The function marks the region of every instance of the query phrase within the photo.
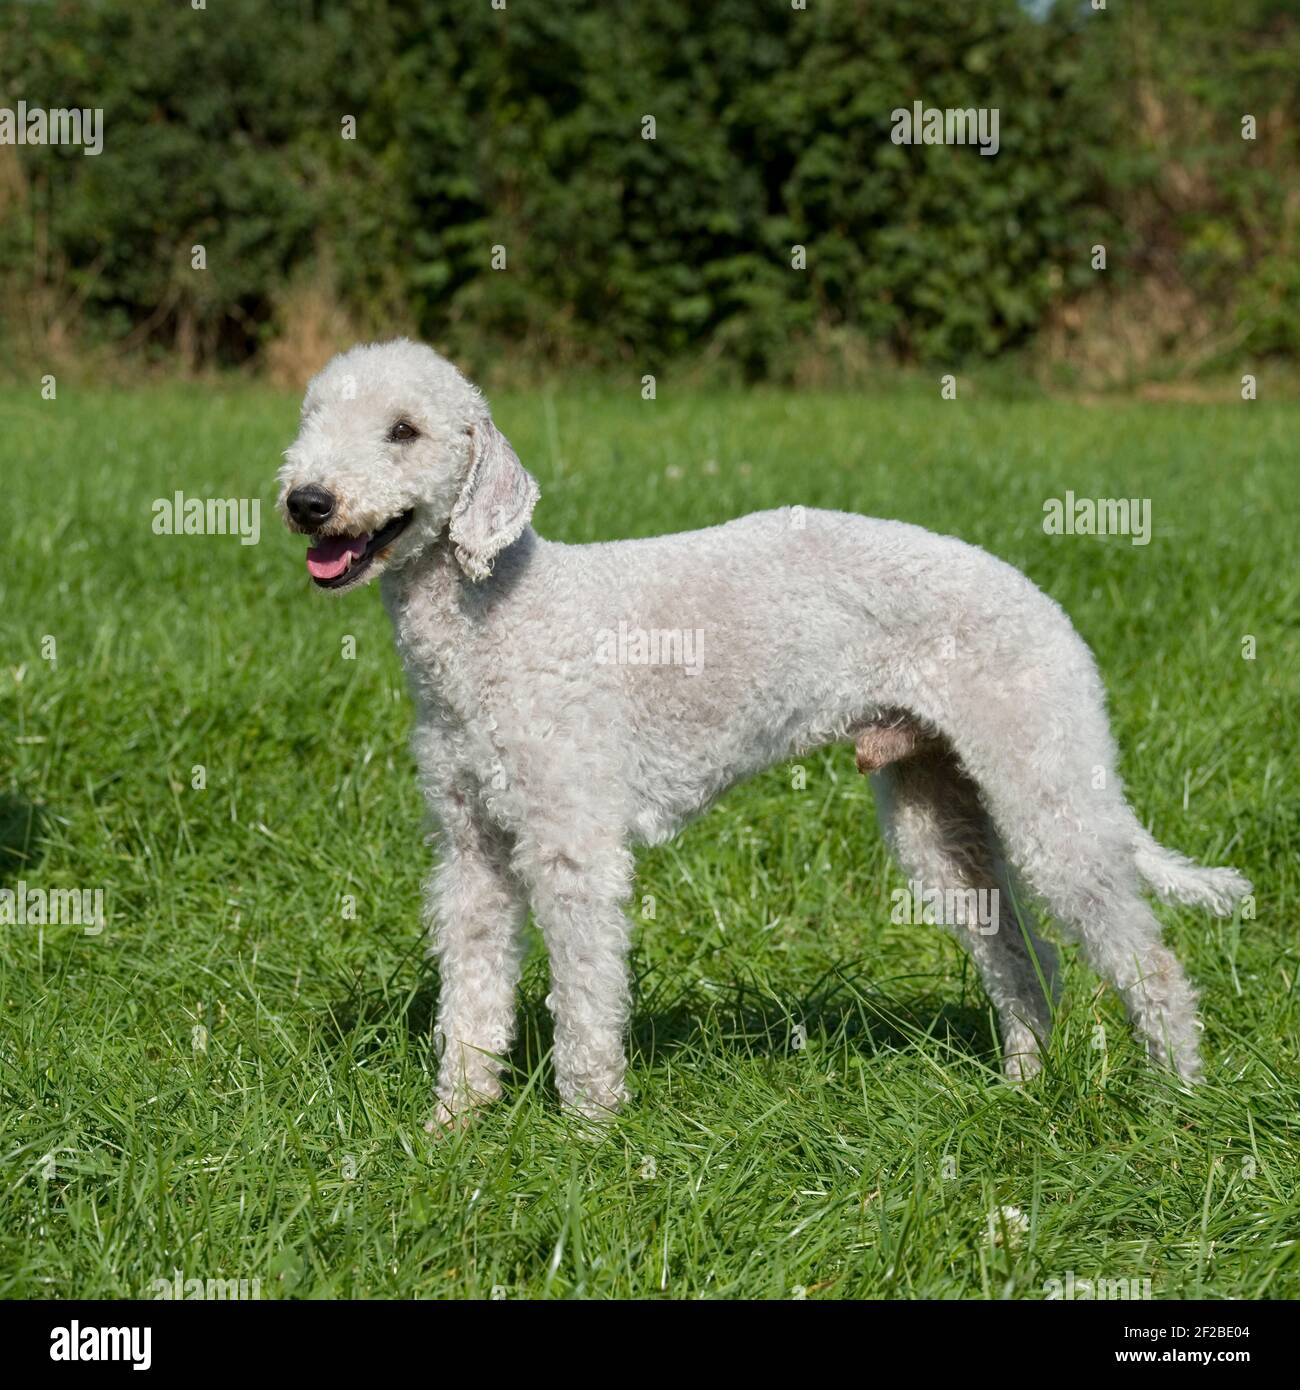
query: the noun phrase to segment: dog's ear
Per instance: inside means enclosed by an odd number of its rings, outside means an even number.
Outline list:
[[[449,531],[456,557],[467,576],[477,581],[489,576],[496,554],[519,538],[528,523],[539,496],[539,486],[522,465],[511,446],[489,418],[470,427],[470,464],[464,485],[451,514]]]

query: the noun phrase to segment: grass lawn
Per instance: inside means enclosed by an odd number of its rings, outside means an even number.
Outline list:
[[[461,1137],[429,1138],[434,970],[424,959],[419,902],[429,860],[407,742],[412,712],[376,591],[333,602],[309,592],[301,542],[281,532],[271,510],[273,471],[296,426],[296,400],[247,387],[0,393],[12,537],[0,580],[0,882],[107,891],[108,928],[0,927],[0,1293],[10,1296],[147,1296],[155,1278],[260,1279],[261,1297],[1041,1297],[1049,1279],[1150,1279],[1153,1296],[1300,1297],[1297,697],[1299,407],[940,399],[927,383],[873,395],[675,394],[661,381],[658,403],[599,391],[501,396],[495,415],[543,487],[537,529],[571,542],[658,533],[795,501],[906,519],[977,542],[1024,569],[1068,610],[1100,660],[1133,804],[1163,842],[1208,864],[1235,863],[1256,882],[1254,921],[1160,908],[1170,938],[1202,990],[1208,1082],[1190,1095],[1146,1067],[1115,999],[1068,952],[1060,1022],[1044,1077],[1022,1091],[1001,1082],[995,1022],[962,949],[936,929],[891,924],[892,869],[847,746],[806,759],[806,788],[783,766],[736,790],[675,842],[638,859],[636,975],[631,1106],[600,1145],[583,1139],[558,1108],[549,1078],[546,964],[535,939],[522,991],[523,1027],[507,1098]],[[261,543],[152,534],[152,500],[185,494],[263,498]],[[1152,499],[1151,543],[1042,533],[1043,502],[1066,494]]]

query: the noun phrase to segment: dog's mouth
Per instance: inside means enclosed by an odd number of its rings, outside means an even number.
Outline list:
[[[338,589],[358,582],[382,551],[392,544],[410,522],[414,512],[409,510],[388,522],[377,531],[353,536],[331,536],[318,539],[306,552],[307,568],[315,586],[325,589]]]

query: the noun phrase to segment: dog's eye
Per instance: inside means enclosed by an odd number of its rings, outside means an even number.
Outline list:
[[[398,421],[391,428],[388,434],[388,441],[393,442],[405,442],[418,437],[418,431],[406,421]]]

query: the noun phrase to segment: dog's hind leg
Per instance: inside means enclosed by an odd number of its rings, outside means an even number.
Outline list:
[[[1114,770],[1114,753],[1098,686],[1090,700],[1081,681],[1068,722],[1054,712],[1067,707],[1067,691],[1041,707],[999,708],[993,699],[972,707],[958,730],[963,765],[977,771],[982,794],[1009,859],[1071,938],[1078,940],[1091,967],[1119,991],[1131,1022],[1153,1059],[1191,1081],[1201,1075],[1195,993],[1178,960],[1162,942],[1161,926],[1141,894],[1140,866],[1134,855],[1135,821]],[[1006,738],[1006,725],[1014,719],[1018,738]]]
[[[1177,1072],[1185,1080],[1197,1080],[1201,1076],[1196,994],[1177,957],[1163,944],[1161,925],[1141,895],[1136,870],[1127,856],[1091,845],[1086,830],[1071,835],[1059,821],[1045,817],[1029,828],[1011,827],[998,817],[1011,853],[1067,933],[1078,940],[1091,967],[1120,992],[1130,1021],[1154,1061]]]
[[[1117,894],[1111,908],[1090,914],[1092,929],[1082,937],[1085,955],[1098,974],[1113,982],[1123,998],[1131,1024],[1142,1039],[1151,1058],[1188,1081],[1200,1080],[1203,1070],[1200,1056],[1196,993],[1176,955],[1161,941],[1161,924],[1138,893]]]
[[[1065,932],[1079,941],[1089,965],[1120,992],[1130,1021],[1152,1059],[1190,1081],[1201,1077],[1196,994],[1179,961],[1163,943],[1161,925],[1142,896],[1140,880],[1129,846],[1127,809],[1117,788],[1095,792],[1096,807],[1079,806],[1082,798],[1003,798],[993,812],[1011,859],[1043,899]]]
[[[918,752],[889,763],[871,776],[883,833],[902,868],[926,890],[938,890],[940,902],[955,905],[983,899],[993,907],[986,920],[966,909],[953,914],[964,919],[945,922],[970,952],[1001,1023],[1005,1074],[1012,1080],[1026,1079],[1041,1068],[1041,1050],[1050,1036],[1052,1021],[1051,997],[1056,963],[1055,950],[1037,936],[1028,906],[1016,900],[993,825],[980,802],[977,790],[944,743],[931,741]]]

